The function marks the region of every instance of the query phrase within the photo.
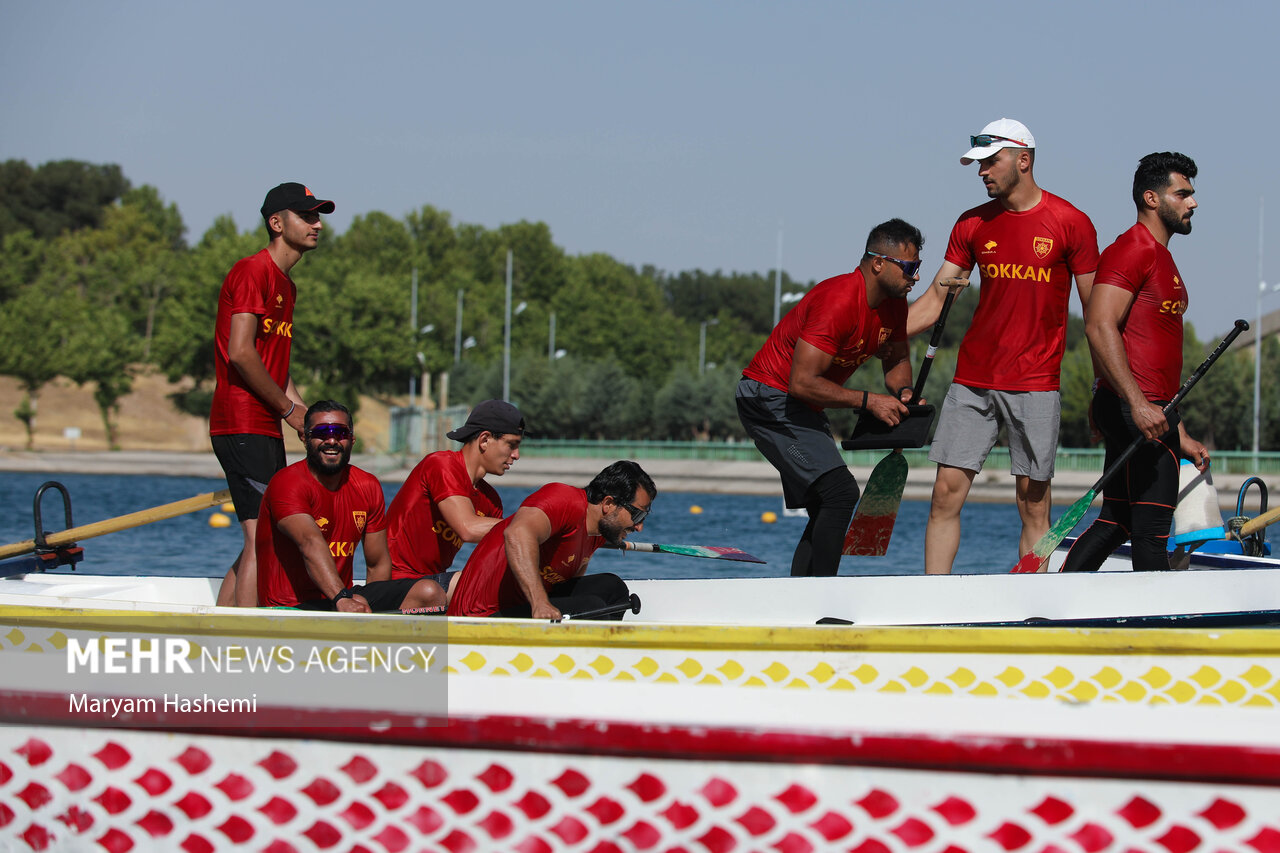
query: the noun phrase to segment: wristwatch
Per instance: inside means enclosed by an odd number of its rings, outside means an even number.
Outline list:
[[[329,600],[336,607],[339,600],[345,598],[349,599],[355,596],[350,588],[343,588]]]

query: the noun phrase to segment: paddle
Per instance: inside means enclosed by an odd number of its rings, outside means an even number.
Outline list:
[[[637,594],[630,594],[629,601],[574,614],[567,613],[563,614],[560,621],[583,620],[605,617],[627,612],[638,614],[641,609],[641,601]]]
[[[230,492],[226,489],[216,492],[203,494],[155,507],[49,534],[45,538],[45,543],[51,547],[63,547],[81,540],[136,527],[208,508],[231,500]],[[0,547],[0,559],[33,552],[37,546],[34,540],[28,540]]]
[[[1027,554],[1022,557],[1011,571],[1015,573],[1033,573],[1042,571],[1050,555],[1079,522],[1098,493],[1107,482],[1126,465],[1128,461],[1147,439],[1140,435],[1121,454],[1112,465],[1105,470],[1097,482],[1061,516]],[[1246,321],[1238,318],[1233,329],[1188,378],[1162,411],[1168,416],[1238,335],[1250,327]]]
[[[765,561],[737,548],[725,546],[679,545],[632,542],[625,539],[620,545],[614,547],[620,550],[653,553],[665,553],[704,558],[765,564]]]
[[[908,473],[908,465],[900,448],[896,448],[879,462],[869,477],[846,536],[842,551],[843,555],[872,556],[884,556],[887,552],[899,509]],[[950,287],[935,325],[912,395],[913,402],[920,398],[941,338],[947,317],[957,292],[957,287]]]

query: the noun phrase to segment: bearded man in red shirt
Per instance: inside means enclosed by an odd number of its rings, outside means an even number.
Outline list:
[[[1099,376],[1090,412],[1106,443],[1106,467],[1140,436],[1147,439],[1121,472],[1104,486],[1102,512],[1070,550],[1062,571],[1096,571],[1111,552],[1126,540],[1131,540],[1134,570],[1169,570],[1167,541],[1178,493],[1180,459],[1184,454],[1202,471],[1209,465],[1209,451],[1188,434],[1176,410],[1166,416],[1162,410],[1180,387],[1183,346],[1183,317],[1189,302],[1186,286],[1167,246],[1173,234],[1190,234],[1196,204],[1192,182],[1198,171],[1193,159],[1179,153],[1165,152],[1143,156],[1134,177],[1132,195],[1137,208],[1137,222],[1102,253],[1085,319],[1086,332]]]
[[[1034,178],[1035,140],[1022,122],[1004,118],[989,124],[969,139],[972,147],[961,159],[962,166],[978,162],[978,173],[992,201],[961,214],[952,231],[943,263],[928,290],[911,305],[907,334],[917,334],[935,325],[948,288],[965,282],[976,264],[981,278],[979,302],[961,345],[953,381],[941,409],[929,456],[937,468],[925,541],[926,573],[949,574],[960,542],[960,514],[972,484],[1003,427],[1007,430],[1017,506],[1022,525],[1018,554],[1025,555],[1049,529],[1052,480],[1060,421],[1060,381],[1072,277],[1082,306],[1087,306],[1098,260],[1096,232],[1088,217],[1063,199],[1040,188]]]

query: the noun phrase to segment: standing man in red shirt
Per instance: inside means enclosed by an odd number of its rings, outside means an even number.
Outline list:
[[[524,418],[515,406],[500,400],[485,400],[471,411],[464,425],[448,433],[448,439],[464,443],[458,451],[442,450],[427,455],[417,464],[395,496],[388,511],[388,543],[391,555],[391,578],[433,578],[447,591],[459,573],[447,571],[464,542],[477,543],[502,519],[503,507],[497,491],[483,479],[488,474],[501,477],[519,458],[519,450],[525,428]]]
[[[431,580],[373,580],[390,575],[390,559],[387,548],[383,490],[377,478],[349,463],[353,437],[351,414],[342,404],[325,400],[310,406],[304,420],[306,459],[287,467],[272,478],[261,501],[262,523],[256,527],[257,597],[261,605],[362,613],[443,606],[444,597],[440,587]],[[357,543],[363,547],[369,582],[353,587],[353,562]]]
[[[286,464],[281,419],[301,434],[307,408],[289,374],[296,288],[288,274],[304,254],[316,247],[323,226],[319,215],[334,211],[334,202],[317,199],[307,187],[297,183],[283,183],[269,191],[260,210],[269,234],[268,247],[234,265],[222,284],[215,327],[215,387],[210,416],[211,446],[224,471],[242,529],[244,546],[224,579],[217,598],[217,605],[253,606],[257,604],[255,537],[261,493],[250,481],[265,484]]]
[[[782,319],[744,371],[736,393],[738,416],[759,450],[780,473],[787,507],[806,507],[810,518],[793,557],[791,576],[833,576],[838,570],[844,540],[860,491],[834,442],[825,408],[849,408],[870,412],[886,424],[895,425],[907,415],[912,381],[906,332],[908,307],[905,298],[918,278],[921,231],[899,218],[876,226],[868,236],[864,254],[856,271],[820,282]],[[842,387],[856,369],[873,356],[881,358],[887,395]]]
[[[928,290],[911,305],[907,333],[912,336],[935,325],[948,288],[965,280],[976,263],[981,279],[979,302],[961,345],[954,379],[943,404],[928,458],[938,464],[925,540],[926,573],[949,574],[960,542],[960,514],[973,481],[995,443],[1001,427],[1006,427],[1022,529],[1018,552],[1025,555],[1049,528],[1050,493],[1060,422],[1060,368],[1064,350],[1072,276],[1082,305],[1087,306],[1098,260],[1096,232],[1089,218],[1063,199],[1041,189],[1034,180],[1035,140],[1023,123],[1005,118],[988,124],[979,135],[970,137],[971,149],[961,159],[962,166],[976,162],[990,201],[962,214],[952,230],[944,261]]]
[[[641,530],[658,492],[651,478],[633,461],[621,460],[605,468],[583,489],[560,483],[547,484],[528,497],[515,514],[500,522],[480,541],[460,574],[447,608],[450,616],[476,616],[531,617],[537,619],[559,619],[564,612],[579,613],[628,602],[630,594],[624,581],[612,573],[585,574],[590,559],[598,547],[619,547],[630,532]]]
[[[1137,222],[1102,253],[1085,319],[1088,339],[1099,374],[1090,414],[1105,439],[1107,466],[1140,436],[1148,440],[1105,486],[1102,512],[1070,550],[1062,571],[1095,571],[1124,540],[1131,540],[1134,570],[1169,570],[1167,541],[1179,487],[1179,459],[1184,454],[1202,471],[1208,466],[1209,453],[1201,443],[1191,438],[1176,411],[1166,417],[1162,409],[1179,389],[1182,368],[1183,317],[1189,302],[1186,286],[1166,245],[1174,234],[1190,234],[1196,204],[1192,182],[1198,171],[1194,160],[1180,153],[1166,152],[1143,156],[1134,175],[1132,195],[1137,208]]]

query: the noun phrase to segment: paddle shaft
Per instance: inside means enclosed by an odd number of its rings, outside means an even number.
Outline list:
[[[1167,417],[1179,404],[1235,339],[1240,334],[1249,328],[1248,323],[1242,319],[1238,319],[1231,331],[1187,379],[1169,402],[1163,409],[1163,414]],[[1145,436],[1140,436],[1131,442],[1111,466],[1107,468],[1091,489],[1090,501],[1101,489],[1128,461],[1147,440]]]
[[[45,538],[46,544],[52,547],[60,547],[73,544],[77,541],[148,524],[208,508],[231,500],[229,489],[203,494],[167,504],[49,534]],[[0,559],[33,552],[37,547],[34,540],[0,546]]]
[[[744,562],[764,563],[765,561],[737,548],[729,548],[719,549],[713,546],[677,545],[636,542],[624,539],[621,544],[612,547],[624,551],[634,551],[648,553],[661,553]]]
[[[1262,529],[1280,519],[1280,506],[1251,519],[1243,524],[1238,532],[1232,532],[1228,534],[1228,538],[1241,539]]]
[[[1076,501],[1035,545],[1013,568],[1012,573],[1031,573],[1040,571],[1049,556],[1080,520],[1088,506],[1108,481],[1125,466],[1134,453],[1147,441],[1146,436],[1138,436],[1107,469],[1086,494]],[[1166,416],[1171,413],[1239,334],[1250,327],[1244,319],[1238,319],[1231,331],[1186,380],[1163,410]],[[1062,522],[1068,519],[1073,519],[1068,526]]]
[[[942,335],[948,315],[957,293],[956,288],[949,288],[940,312],[939,317],[933,329],[927,350],[914,387],[912,398],[912,402],[916,402],[920,399],[938,347],[941,341]]]

